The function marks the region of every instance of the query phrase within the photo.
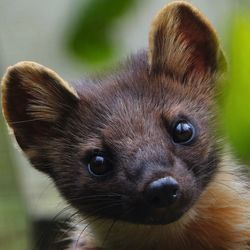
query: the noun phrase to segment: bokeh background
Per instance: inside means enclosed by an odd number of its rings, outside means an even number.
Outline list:
[[[155,13],[163,6],[170,1],[164,0],[76,0],[42,0],[0,0],[0,75],[2,76],[7,66],[12,65],[19,61],[30,60],[38,62],[52,68],[68,81],[78,79],[89,73],[96,71],[104,71],[138,49],[147,47],[149,25]],[[59,226],[52,224],[60,217],[64,217],[64,209],[65,205],[55,190],[52,183],[44,176],[31,168],[17,148],[11,141],[1,113],[0,122],[0,250],[50,249],[45,243],[54,233],[47,228],[55,228]],[[208,17],[216,28],[218,32],[229,61],[229,72],[222,85],[219,102],[221,106],[221,131],[242,163],[250,164],[250,111],[250,1],[246,0],[192,0],[191,2],[202,10]]]

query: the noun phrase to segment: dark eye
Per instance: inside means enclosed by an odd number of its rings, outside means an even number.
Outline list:
[[[107,174],[111,169],[111,165],[109,163],[105,158],[104,156],[100,155],[94,155],[90,160],[88,164],[88,169],[89,173],[95,176],[103,176]]]
[[[182,144],[187,144],[192,143],[195,135],[195,129],[193,125],[190,122],[183,120],[176,122],[173,128],[172,135],[173,140],[175,143]]]

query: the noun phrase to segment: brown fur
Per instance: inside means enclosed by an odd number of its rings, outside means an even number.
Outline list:
[[[38,169],[50,175],[61,193],[80,213],[86,221],[79,225],[71,249],[116,249],[161,250],[165,249],[178,250],[204,249],[233,250],[250,250],[250,193],[246,178],[241,173],[241,167],[231,158],[229,152],[225,152],[216,131],[216,85],[218,77],[225,68],[225,60],[216,33],[204,16],[187,2],[176,1],[162,9],[153,22],[149,38],[149,51],[139,53],[128,60],[118,72],[97,80],[85,81],[76,86],[74,90],[54,72],[40,65],[29,62],[19,63],[8,70],[2,81],[2,98],[4,115],[19,144],[32,164]],[[181,199],[170,207],[152,210],[145,201],[143,193],[150,182],[168,175],[177,180],[181,189]],[[173,121],[182,119],[190,120],[195,126],[197,132],[196,139],[191,145],[176,145],[171,138]],[[99,179],[91,175],[87,168],[90,154],[95,150],[103,151],[113,167],[110,175]],[[177,212],[181,215],[173,220]]]
[[[181,249],[186,250],[193,249],[202,250],[204,249],[237,250],[235,249],[244,250],[250,249],[250,234],[249,211],[249,191],[246,191],[246,186],[235,174],[236,166],[231,166],[232,161],[226,158],[219,173],[192,209],[180,220],[169,225],[157,227],[155,226],[144,226],[127,224],[118,222],[112,229],[110,233],[110,238],[111,246],[107,245],[107,249],[133,249],[135,245],[137,250],[150,249],[166,249],[177,250]],[[107,231],[113,222],[105,220],[104,222],[93,223],[96,240],[98,240],[101,246]],[[87,238],[91,232],[86,232]],[[123,242],[127,242],[124,248]]]

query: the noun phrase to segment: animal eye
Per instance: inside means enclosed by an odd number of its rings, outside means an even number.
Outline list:
[[[182,144],[187,144],[192,143],[195,135],[195,129],[193,125],[190,122],[183,120],[176,122],[173,128],[172,135],[173,140],[175,143]]]
[[[106,160],[104,156],[100,155],[94,155],[89,161],[88,166],[88,170],[91,175],[96,176],[103,176],[107,174],[111,169],[111,167],[110,163]]]

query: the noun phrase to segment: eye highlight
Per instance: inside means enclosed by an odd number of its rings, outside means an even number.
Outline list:
[[[192,143],[194,139],[195,135],[195,129],[193,125],[189,122],[185,120],[180,120],[175,123],[172,130],[172,137],[174,142],[178,144],[181,144],[186,145]]]
[[[106,158],[106,157],[102,155],[97,153],[98,154],[94,154],[89,160],[87,166],[88,170],[91,175],[99,177],[99,176],[103,176],[109,173],[112,169],[112,167],[110,163]]]

